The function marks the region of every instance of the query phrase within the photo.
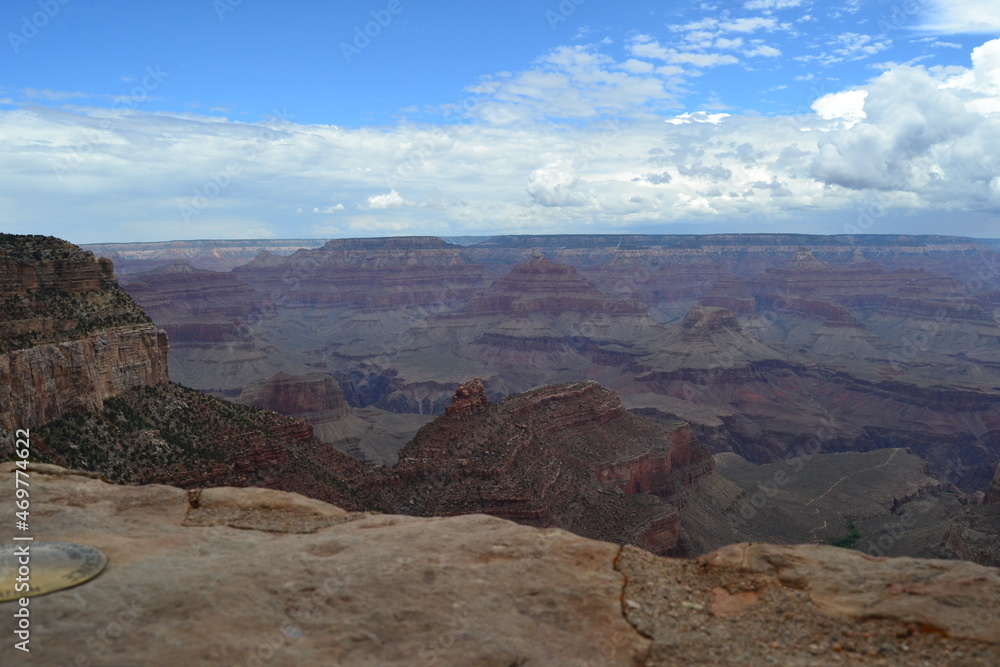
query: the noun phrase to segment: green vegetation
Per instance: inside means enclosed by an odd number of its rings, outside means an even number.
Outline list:
[[[117,283],[106,280],[99,290],[73,294],[51,287],[42,287],[23,294],[16,294],[0,300],[0,352],[22,349],[41,344],[77,339],[117,326],[150,324],[151,320]]]
[[[835,540],[831,540],[830,543],[833,546],[850,549],[854,547],[861,536],[854,523],[849,521],[845,525],[848,531],[847,535],[841,538]]]
[[[144,483],[165,478],[171,475],[227,463],[252,444],[270,446],[283,440],[275,431],[286,425],[285,418],[260,409],[228,403],[175,384],[136,387],[106,401],[103,412],[75,412],[33,430],[33,439],[43,445],[37,452],[41,461],[102,473],[109,480],[120,483]]]
[[[82,338],[113,327],[152,323],[142,310],[117,283],[106,260],[96,261],[94,256],[69,243],[52,237],[0,234],[0,353],[39,345]]]

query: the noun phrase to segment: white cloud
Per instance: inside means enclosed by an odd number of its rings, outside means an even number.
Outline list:
[[[648,62],[635,59],[629,59],[623,63],[622,62],[621,68],[633,73],[641,74],[653,71],[654,65]]]
[[[818,54],[797,56],[793,59],[804,62],[818,62],[827,66],[839,63],[861,60],[872,56],[889,48],[893,44],[890,39],[849,32],[837,35],[826,44],[831,48]]]
[[[777,20],[773,18],[757,17],[741,18],[730,21],[725,21],[718,24],[719,29],[724,32],[752,33],[760,30],[771,31],[775,30],[778,26]]]
[[[700,111],[695,113],[687,112],[668,119],[664,122],[675,125],[679,125],[691,123],[706,123],[716,125],[720,123],[731,114],[722,113],[710,114]]]
[[[564,46],[555,49],[536,62],[532,68],[503,79],[495,78],[482,82],[471,91],[477,95],[470,115],[500,125],[547,118],[574,119],[596,118],[605,115],[631,115],[645,112],[646,108],[675,104],[675,95],[669,88],[671,80],[653,69],[652,65],[632,58],[621,64],[590,46]],[[638,59],[650,56],[640,50],[632,52]]]
[[[929,6],[923,14],[926,18],[920,25],[918,29],[937,34],[993,34],[1000,33],[1000,15],[995,0],[924,0]]]
[[[729,54],[709,53],[673,52],[669,52],[665,59],[668,62],[674,64],[688,64],[700,68],[713,67],[723,65],[729,65],[738,64],[739,60],[735,57]]]
[[[380,195],[375,195],[368,197],[366,205],[359,205],[359,210],[380,210],[396,208],[408,205],[401,195],[394,188],[390,192]]]
[[[775,10],[799,7],[803,4],[803,0],[747,0],[744,4],[744,9],[751,10]]]
[[[984,202],[990,198],[988,184],[1000,167],[997,150],[1000,145],[1000,124],[970,109],[970,88],[961,86],[958,79],[951,81],[951,90],[923,68],[900,67],[880,75],[867,88],[864,109],[865,118],[848,129],[836,132],[819,144],[820,151],[813,164],[813,175],[826,182],[856,189],[872,188],[908,192],[947,206],[967,205],[975,201]],[[842,96],[827,105],[847,107]],[[997,72],[988,64],[989,71],[980,73],[986,79]],[[976,82],[975,68],[967,81]]]
[[[345,207],[343,203],[338,203],[338,204],[321,208],[317,207],[312,208],[314,213],[330,214],[335,212],[345,210]]]
[[[829,120],[838,119],[846,121],[851,124],[855,123],[865,118],[864,105],[868,92],[863,90],[851,90],[825,95],[814,101],[811,107],[821,118]]]
[[[629,44],[629,49],[632,54],[641,57],[661,60],[673,65],[688,65],[698,68],[705,68],[726,65],[738,64],[740,60],[729,54],[713,53],[694,50],[680,50],[670,47],[664,47],[659,42],[650,40],[649,36],[638,36]]]
[[[529,177],[529,182],[526,188],[528,194],[535,203],[545,207],[582,206],[587,203],[587,196],[579,190],[583,183],[579,175],[570,163],[559,161],[532,172]]]
[[[745,53],[746,57],[754,57],[758,56],[765,57],[777,57],[783,54],[779,49],[763,44]]]
[[[45,89],[25,88],[20,91],[26,98],[33,100],[60,101],[81,98],[88,98],[93,96],[82,92],[60,91]]]

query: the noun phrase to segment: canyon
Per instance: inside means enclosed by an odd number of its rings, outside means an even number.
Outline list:
[[[813,518],[807,508],[786,504],[776,512],[756,506],[758,481],[737,472],[768,475],[770,470],[732,454],[721,476],[711,449],[687,422],[668,418],[658,409],[630,410],[624,396],[592,380],[566,382],[515,394],[499,390],[478,378],[457,385],[436,419],[404,422],[406,416],[352,404],[335,375],[317,370],[295,375],[282,371],[250,383],[227,401],[158,378],[144,378],[128,371],[145,356],[118,357],[105,371],[131,381],[109,395],[91,391],[89,403],[69,403],[66,397],[86,396],[86,386],[57,384],[46,395],[61,408],[34,429],[41,460],[97,472],[118,483],[166,483],[188,488],[259,486],[301,493],[352,509],[427,516],[485,513],[541,528],[560,527],[587,537],[640,546],[659,554],[696,555],[742,540],[767,537],[776,541],[829,541],[841,537],[845,521],[885,518],[903,502],[932,496],[937,504],[944,488],[913,453],[893,450],[877,476],[865,478],[893,502],[876,502],[863,511],[853,511],[839,494]],[[734,310],[695,304],[673,328],[657,325],[642,302],[607,295],[573,268],[536,254],[453,312],[428,316],[426,338],[443,337],[485,347],[497,328],[509,325],[512,349],[523,351],[543,339],[562,346],[571,331],[598,317],[594,338],[570,342],[595,369],[615,338],[639,331],[655,342],[656,361],[664,374],[721,368],[740,380],[745,365],[772,361],[778,353],[746,332]],[[267,297],[235,275],[194,268],[181,261],[133,277],[128,286],[163,324],[167,334],[185,339],[170,350],[211,346],[246,324],[245,316],[278,321],[280,300]],[[109,262],[57,243],[60,253],[68,253],[59,279],[82,296],[115,287]],[[453,266],[455,251],[431,239],[393,241],[392,256],[423,253],[423,263]],[[842,467],[815,463],[784,491],[817,489]],[[145,315],[121,292],[122,303],[90,303],[92,313],[117,314],[123,308],[149,328]],[[106,367],[106,357],[96,352],[77,361],[79,368]],[[15,366],[9,387],[16,391],[32,373]],[[958,546],[933,554],[953,557],[971,550]],[[62,346],[79,344],[67,329]],[[46,342],[11,354],[47,349]],[[659,377],[639,380],[648,384],[667,381]],[[789,524],[786,517],[797,514],[803,521]]]
[[[457,385],[482,376],[493,400],[546,385],[593,380],[619,393],[627,409],[668,422],[683,420],[714,453],[731,452],[760,465],[815,450],[828,453],[906,447],[929,462],[933,476],[971,494],[986,489],[1000,459],[1000,326],[1000,259],[995,242],[950,237],[755,235],[696,236],[502,236],[464,245],[430,237],[336,240],[283,255],[265,251],[246,264],[208,276],[192,273],[190,288],[149,272],[124,275],[122,284],[172,337],[171,377],[218,397],[235,398],[250,384],[283,372],[296,377],[325,372],[335,379],[351,409],[406,416],[399,429],[362,445],[330,443],[386,464],[422,423],[444,412]],[[184,326],[196,304],[223,335]]]
[[[77,590],[33,599],[33,614],[61,622],[37,625],[47,663],[99,657],[60,637],[93,635],[93,622],[126,607],[147,618],[141,633],[123,632],[101,650],[123,663],[163,660],[261,661],[411,664],[413,658],[480,664],[559,663],[600,655],[605,665],[675,664],[678,655],[707,664],[825,664],[845,656],[878,664],[928,663],[996,664],[1000,591],[1000,470],[996,452],[995,297],[972,290],[961,275],[934,272],[953,249],[899,253],[885,270],[855,250],[838,264],[814,249],[797,248],[776,268],[752,253],[753,280],[739,277],[739,261],[713,283],[705,272],[657,268],[667,299],[607,281],[574,245],[581,268],[510,241],[506,251],[470,263],[464,247],[429,238],[341,241],[287,256],[259,255],[251,268],[222,272],[174,261],[132,274],[118,287],[112,263],[55,238],[0,237],[4,286],[0,388],[10,396],[0,431],[31,428],[32,506],[45,508],[36,536],[98,546],[114,566]],[[912,354],[899,346],[897,336],[918,327],[928,335]],[[173,382],[176,373],[211,383],[208,393]],[[487,258],[519,259],[509,268]],[[0,477],[21,470],[5,462]]]

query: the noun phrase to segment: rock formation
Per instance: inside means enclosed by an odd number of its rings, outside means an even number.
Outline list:
[[[69,243],[49,237],[0,235],[0,279],[3,289],[0,318],[0,431],[33,427],[60,417],[72,410],[99,409],[105,400],[134,386],[159,384],[167,381],[167,339],[117,285],[110,260],[99,260]]]
[[[98,578],[76,588],[31,599],[31,654],[22,656],[7,640],[0,647],[3,662],[29,659],[29,664],[324,664],[352,666],[433,664],[498,666],[515,664],[628,666],[785,664],[820,665],[852,659],[867,664],[938,664],[993,665],[1000,661],[1000,626],[995,622],[1000,580],[997,570],[959,562],[872,558],[829,546],[736,545],[693,561],[677,561],[551,529],[542,531],[482,515],[433,519],[353,513],[300,496],[263,489],[209,489],[196,494],[165,486],[115,486],[55,467],[31,465],[32,500],[47,511],[34,528],[34,539],[76,542],[100,548],[111,564]],[[5,503],[0,518],[12,526],[14,505]],[[14,618],[7,613],[0,625],[10,637]],[[3,464],[0,476],[13,476],[13,464]]]
[[[325,373],[311,373],[293,376],[282,371],[266,380],[256,381],[246,388],[235,400],[240,403],[260,407],[303,420],[311,426],[313,435],[322,442],[341,452],[360,460],[386,465],[395,465],[398,451],[409,441],[415,431],[426,422],[427,418],[385,412],[371,407],[360,409],[349,406],[341,388],[333,377]]]
[[[558,315],[565,313],[580,314],[600,313],[641,315],[645,313],[645,307],[638,302],[612,297],[601,292],[590,281],[579,275],[575,267],[550,261],[542,255],[537,255],[530,260],[514,266],[508,274],[495,282],[480,296],[473,299],[463,308],[464,312],[484,315],[501,314],[505,315],[539,313]]]
[[[459,387],[446,414],[421,429],[412,442],[399,453],[399,464],[371,485],[378,490],[367,494],[373,505],[387,511],[421,515],[444,515],[485,513],[540,527],[561,527],[586,536],[639,545],[659,553],[681,552],[682,499],[685,491],[713,472],[713,462],[707,448],[695,440],[685,424],[667,425],[630,414],[623,409],[618,396],[594,382],[558,385],[508,397],[496,405],[488,402],[479,378]]]
[[[452,401],[445,411],[447,417],[457,418],[478,413],[488,408],[490,404],[481,378],[476,378],[471,381],[462,385],[456,390]]]
[[[998,466],[996,474],[991,483],[986,495],[986,504],[1000,504],[1000,466]]]
[[[318,373],[302,376],[291,376],[285,373],[279,373],[266,380],[253,383],[242,392],[239,398],[240,403],[261,407],[281,414],[300,417],[311,423],[321,420],[335,421],[347,416],[350,410],[346,402],[342,391],[334,379],[328,374]]]

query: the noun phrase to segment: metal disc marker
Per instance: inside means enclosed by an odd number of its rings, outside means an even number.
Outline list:
[[[23,542],[0,544],[0,602],[41,595],[69,588],[90,581],[104,570],[108,561],[107,556],[95,547],[65,542]],[[18,583],[22,589],[26,582],[29,590],[18,590]],[[27,576],[23,575],[25,566],[29,569]],[[29,553],[23,553],[26,547]]]

